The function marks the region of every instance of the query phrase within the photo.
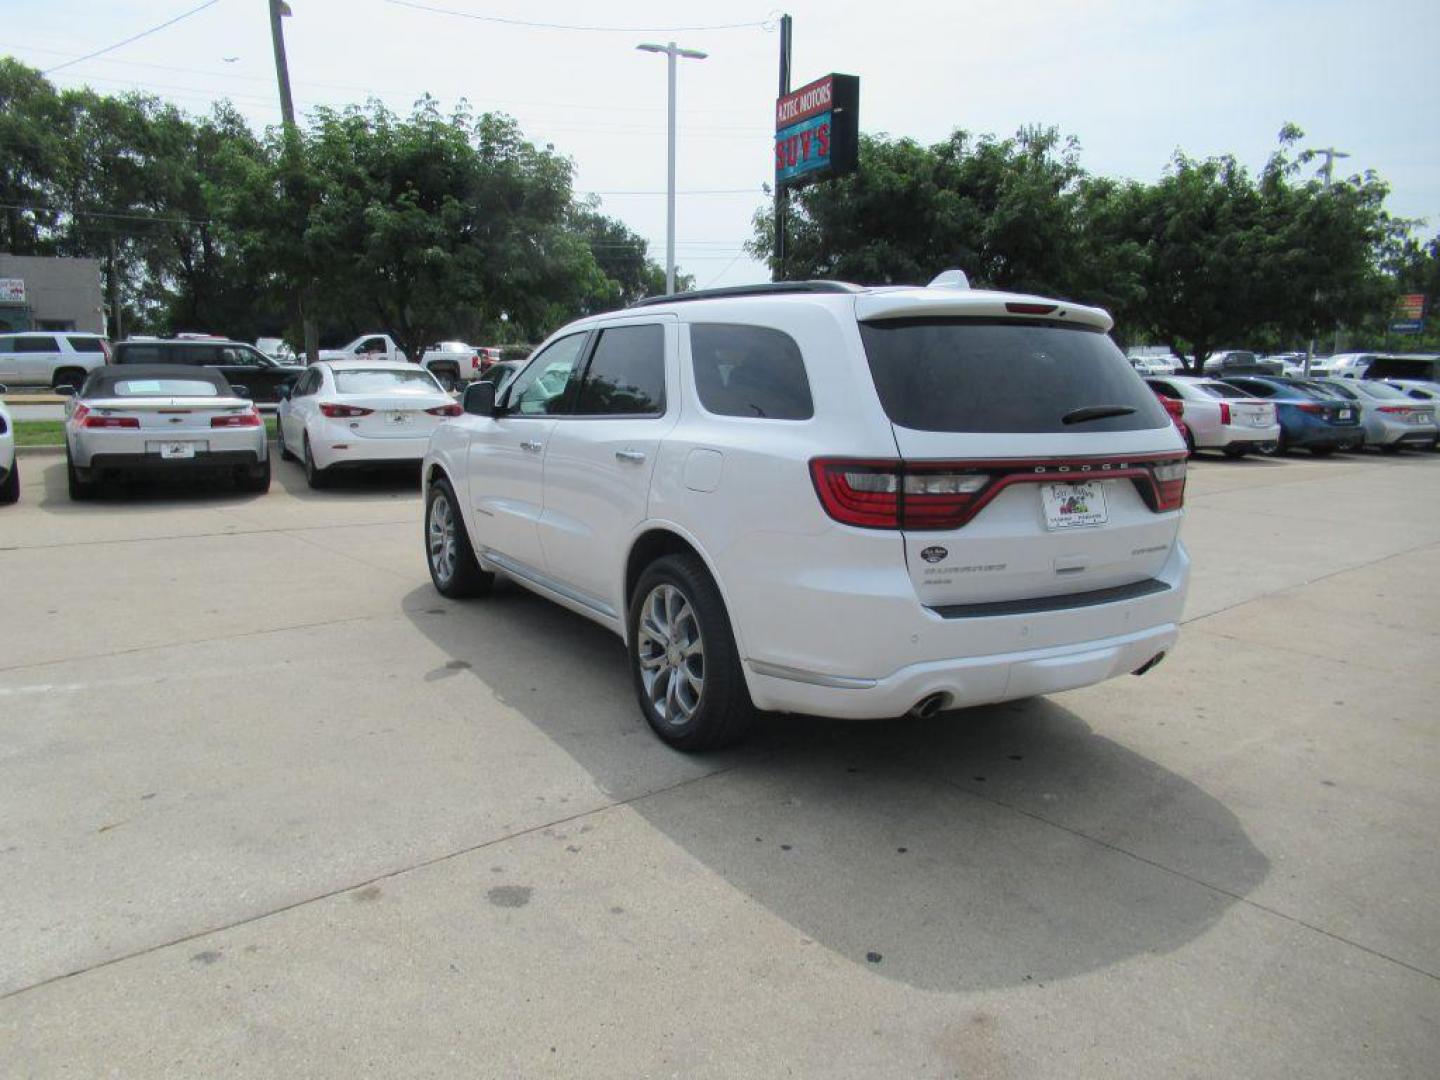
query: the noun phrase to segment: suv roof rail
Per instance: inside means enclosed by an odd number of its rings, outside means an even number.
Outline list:
[[[632,303],[631,307],[649,306],[716,298],[760,296],[782,294],[811,294],[856,293],[865,291],[859,286],[844,282],[825,280],[807,280],[766,283],[705,289],[690,292],[661,295],[643,298]]]

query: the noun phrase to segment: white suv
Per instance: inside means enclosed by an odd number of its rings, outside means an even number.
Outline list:
[[[702,750],[734,740],[756,709],[874,719],[1007,700],[1078,687],[1153,666],[1175,642],[1190,563],[1178,536],[1185,485],[1185,446],[1167,413],[1106,334],[1112,320],[1100,310],[1052,300],[956,287],[861,288],[831,281],[722,289],[662,298],[570,324],[547,340],[497,399],[490,383],[467,388],[464,414],[435,431],[423,466],[426,557],[436,589],[450,598],[485,593],[497,572],[617,632],[626,642],[640,708],[661,739],[683,750]]]
[[[91,371],[109,362],[109,344],[103,336],[97,334],[61,331],[51,332],[0,333],[0,382],[12,386],[72,386],[77,392]]]

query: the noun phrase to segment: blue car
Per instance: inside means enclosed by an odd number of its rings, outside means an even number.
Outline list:
[[[1338,397],[1319,384],[1301,379],[1267,376],[1230,376],[1223,380],[1258,398],[1274,402],[1281,430],[1275,453],[1284,453],[1287,449],[1304,448],[1317,456],[1325,456],[1337,450],[1359,449],[1363,445],[1365,437],[1359,406]]]

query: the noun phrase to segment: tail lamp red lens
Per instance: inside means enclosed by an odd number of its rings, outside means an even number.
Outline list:
[[[261,419],[257,411],[252,408],[243,412],[215,416],[211,418],[210,424],[211,428],[236,428],[259,427],[261,423]]]
[[[89,407],[83,405],[77,405],[71,419],[87,429],[138,429],[140,425],[138,417],[108,416],[93,412]]]
[[[326,402],[322,402],[318,406],[322,414],[329,418],[357,418],[372,414],[374,410],[369,408]]]
[[[1167,396],[1161,395],[1160,399],[1166,410],[1173,419],[1179,422],[1183,417],[1183,403],[1178,399]]]
[[[1219,403],[1220,411],[1220,423],[1223,425],[1230,425],[1232,422],[1231,410],[1228,403],[1223,401]]]
[[[1391,414],[1403,414],[1407,415],[1412,412],[1412,408],[1405,406],[1380,406],[1377,411],[1382,413]]]
[[[479,353],[472,355],[472,370],[480,370],[482,367],[482,358]]]
[[[1300,403],[1296,406],[1299,411],[1312,415],[1323,415],[1325,410],[1323,405],[1315,403]]]
[[[463,411],[461,407],[457,404],[452,403],[447,405],[432,408],[424,410],[429,414],[437,416],[448,417],[452,417],[462,415]]]
[[[968,523],[1003,489],[1014,484],[1053,483],[1123,479],[1131,480],[1148,506],[1157,513],[1182,508],[1187,468],[1184,458],[1167,457],[1163,460],[1055,462],[1045,460],[990,462],[917,462],[820,458],[810,461],[811,478],[823,508],[837,522],[864,528],[925,531],[958,529]]]

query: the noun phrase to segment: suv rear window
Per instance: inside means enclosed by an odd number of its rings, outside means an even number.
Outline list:
[[[784,332],[770,328],[738,324],[696,323],[690,325],[692,364],[701,406],[714,415],[787,420],[807,420],[813,416],[813,403],[802,356],[794,339]]]
[[[874,384],[889,419],[899,426],[923,431],[993,433],[1108,432],[1163,428],[1172,423],[1164,408],[1106,333],[1081,327],[1029,320],[927,318],[888,320],[859,324]],[[1067,426],[1062,418],[1076,410],[1093,406],[1121,406],[1135,411]]]
[[[67,336],[66,340],[74,352],[81,353],[103,353],[102,339],[91,337],[85,337]]]

